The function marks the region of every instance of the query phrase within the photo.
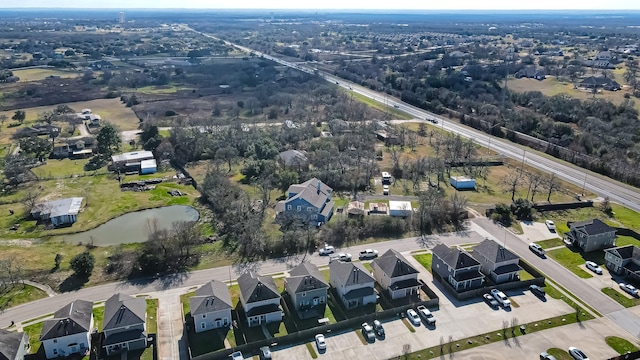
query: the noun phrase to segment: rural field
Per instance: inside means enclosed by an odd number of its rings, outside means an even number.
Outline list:
[[[70,70],[62,70],[51,68],[32,68],[28,69],[18,70],[13,70],[13,75],[20,78],[19,82],[26,82],[37,81],[45,79],[53,76],[63,78],[75,78],[81,75],[82,73],[78,71]]]

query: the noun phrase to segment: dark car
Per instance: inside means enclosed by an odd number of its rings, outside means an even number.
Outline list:
[[[271,360],[272,358],[271,351],[270,353],[270,349],[268,346],[264,346],[260,348],[260,351],[259,356],[261,360]]]
[[[544,298],[546,295],[546,294],[545,290],[541,287],[537,285],[530,285],[529,288],[530,291],[537,296]]]
[[[556,358],[555,357],[551,355],[546,352],[542,352],[541,354],[540,352],[540,360],[556,360]]]
[[[377,336],[382,338],[385,337],[385,331],[380,321],[378,320],[374,320],[373,325],[374,330]]]

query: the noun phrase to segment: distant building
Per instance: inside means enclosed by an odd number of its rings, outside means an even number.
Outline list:
[[[455,188],[458,190],[471,190],[475,189],[476,184],[476,180],[465,176],[451,176],[450,179],[450,184]]]
[[[590,252],[615,246],[616,230],[598,219],[591,220],[580,222],[575,222],[570,224],[570,231],[567,235],[568,239],[576,246],[581,248],[585,252]]]
[[[67,198],[36,204],[31,211],[31,215],[34,219],[49,222],[56,227],[70,225],[77,221],[77,216],[81,207],[83,197],[75,197],[73,198]]]
[[[123,23],[125,23],[125,13],[123,12],[119,12],[118,21],[118,22],[122,24]]]
[[[141,171],[141,163],[146,160],[154,160],[153,152],[148,151],[138,151],[136,152],[132,152],[124,153],[112,156],[112,161],[111,168],[115,171],[128,172],[137,171]]]
[[[603,88],[604,90],[613,91],[617,91],[622,89],[619,83],[612,79],[601,77],[597,77],[591,76],[582,80],[578,85],[580,87],[591,89]]]
[[[0,328],[0,360],[24,360],[26,355],[28,354],[29,346],[29,337],[23,332],[11,332]]]
[[[411,215],[413,210],[412,206],[410,201],[389,201],[389,215],[397,217],[407,217]]]
[[[285,167],[290,168],[298,169],[299,170],[307,168],[309,164],[309,160],[307,156],[306,152],[297,150],[287,150],[280,153],[278,157],[280,161]]]
[[[230,326],[232,319],[231,315],[232,303],[228,286],[226,284],[216,280],[214,280],[205,284],[196,290],[195,295],[190,300],[191,312],[194,322],[195,332],[197,333],[219,328],[225,328]]]
[[[518,78],[532,78],[538,80],[544,80],[546,77],[545,73],[532,67],[528,67],[520,70],[516,72],[515,77]]]
[[[279,203],[280,216],[293,216],[307,219],[311,222],[317,224],[326,223],[333,215],[335,203],[331,200],[331,196],[333,189],[315,178],[313,178],[303,183],[291,185],[288,190],[288,198]]]

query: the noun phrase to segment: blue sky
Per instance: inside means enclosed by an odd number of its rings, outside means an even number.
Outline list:
[[[528,1],[506,0],[459,0],[451,1],[417,0],[398,1],[364,0],[323,0],[319,1],[281,0],[244,0],[240,1],[220,0],[79,0],[22,0],[18,1],[6,0],[0,0],[0,8],[26,8],[31,7],[54,8],[109,8],[114,9],[139,8],[190,8],[213,9],[410,9],[433,10],[465,9],[470,10],[525,10],[529,9],[568,10],[616,10],[621,9],[640,10],[640,0],[608,0],[604,1],[588,0],[540,0]]]

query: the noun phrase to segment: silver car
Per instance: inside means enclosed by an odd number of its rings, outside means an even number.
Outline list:
[[[590,270],[599,275],[601,275],[603,274],[603,270],[595,262],[591,261],[587,261],[585,264],[586,267]]]

